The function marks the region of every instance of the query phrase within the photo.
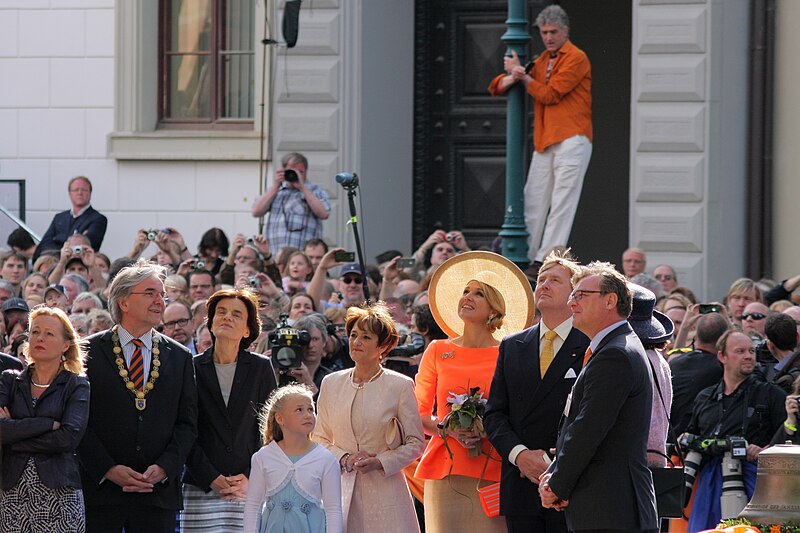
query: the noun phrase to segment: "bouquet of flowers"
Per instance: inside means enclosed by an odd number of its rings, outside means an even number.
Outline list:
[[[486,434],[483,424],[483,416],[486,410],[487,399],[484,399],[479,387],[468,388],[468,394],[457,394],[450,391],[446,402],[451,406],[451,410],[444,418],[441,423],[443,429],[442,434],[446,448],[452,460],[453,455],[447,442],[447,431],[459,429],[472,431],[477,435],[484,438]],[[470,457],[478,457],[481,453],[481,447],[477,446],[468,450]]]

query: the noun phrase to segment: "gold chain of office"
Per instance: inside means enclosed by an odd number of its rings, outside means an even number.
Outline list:
[[[154,384],[156,380],[160,375],[159,371],[161,363],[159,359],[160,352],[156,335],[152,334],[152,348],[151,352],[152,356],[150,375],[148,380],[144,387],[144,391],[135,390],[135,384],[130,380],[128,371],[125,367],[125,361],[124,360],[117,330],[117,326],[113,326],[112,331],[113,351],[119,375],[125,384],[126,388],[134,394],[134,403],[137,410],[142,411],[146,410],[146,400],[145,396],[154,389]]]

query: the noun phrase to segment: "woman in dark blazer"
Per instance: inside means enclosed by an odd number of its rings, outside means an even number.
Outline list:
[[[89,384],[83,373],[84,353],[76,333],[66,315],[59,309],[37,307],[31,314],[29,320],[30,343],[25,353],[29,366],[20,372],[13,370],[4,371],[0,380],[0,441],[2,445],[2,463],[0,499],[0,531],[59,532],[85,531],[84,507],[79,471],[74,452],[87,426],[89,407]]]
[[[244,504],[248,483],[251,456],[261,447],[258,426],[258,412],[276,386],[274,371],[268,357],[245,351],[261,332],[257,297],[248,289],[219,290],[209,298],[207,322],[214,346],[193,359],[198,391],[198,438],[187,462],[187,469],[184,479],[184,510],[181,514],[181,528],[183,532],[198,530],[217,530],[234,531],[242,529]]]

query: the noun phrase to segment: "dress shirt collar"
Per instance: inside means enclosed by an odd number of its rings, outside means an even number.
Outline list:
[[[597,351],[597,347],[606,336],[611,332],[622,325],[627,323],[627,319],[623,319],[605,328],[596,334],[592,339],[589,346],[593,354]]]
[[[560,339],[565,340],[569,334],[572,328],[573,324],[573,318],[570,316],[569,318],[558,325],[551,330],[557,332],[556,333]],[[539,336],[540,341],[545,338],[545,334],[549,331],[551,331],[544,322],[543,320],[540,320],[539,325],[540,325]]]

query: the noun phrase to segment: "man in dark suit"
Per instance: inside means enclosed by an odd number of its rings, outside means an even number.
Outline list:
[[[565,419],[558,436],[556,461],[542,478],[539,489],[543,506],[565,511],[567,525],[570,531],[631,531],[656,533],[658,529],[654,490],[646,455],[652,400],[650,369],[641,343],[626,320],[632,310],[632,297],[625,278],[608,263],[593,262],[573,278],[574,289],[570,297],[574,326],[591,338],[588,360],[576,381],[564,409]]]
[[[538,273],[535,300],[542,317],[539,324],[504,339],[501,344],[484,422],[490,440],[503,459],[500,492],[500,513],[505,517],[509,533],[567,533],[563,512],[541,507],[537,489],[539,478],[551,462],[550,449],[555,447],[560,416],[565,406],[567,396],[582,366],[584,353],[589,343],[588,338],[572,326],[572,314],[567,302],[571,289],[571,277],[578,272],[578,266],[566,255],[551,253],[545,260]]]
[[[71,209],[56,214],[53,220],[43,236],[34,254],[34,262],[44,250],[60,250],[66,240],[73,234],[82,234],[88,237],[94,250],[99,252],[107,227],[107,218],[91,207],[92,184],[89,179],[84,176],[78,176],[71,179],[68,184],[68,191],[72,205]]]
[[[127,533],[150,532],[174,532],[176,513],[182,506],[180,475],[182,467],[197,436],[197,400],[191,355],[185,347],[153,330],[161,321],[164,308],[164,269],[152,263],[141,260],[122,270],[113,280],[109,294],[109,308],[117,326],[89,338],[87,373],[92,385],[92,390],[88,428],[79,448],[88,532],[119,532],[124,528]]]
[[[23,370],[23,365],[21,360],[16,357],[2,353],[0,353],[0,372],[7,370]]]

